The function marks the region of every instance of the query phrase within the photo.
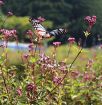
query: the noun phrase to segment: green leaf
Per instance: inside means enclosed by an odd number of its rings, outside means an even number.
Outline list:
[[[53,89],[50,87],[46,86],[46,88],[49,92],[50,91]]]
[[[27,105],[29,104],[24,104],[20,102],[18,102],[17,105]]]
[[[8,97],[8,94],[3,93],[5,94],[0,95],[0,98],[4,97]]]
[[[36,58],[35,57],[31,57],[29,61],[31,62],[29,63],[35,63],[36,62]]]

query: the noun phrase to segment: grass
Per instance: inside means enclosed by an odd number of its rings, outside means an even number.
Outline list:
[[[20,51],[13,51],[9,49],[7,49],[7,56],[8,60],[7,58],[8,62],[8,65],[18,65],[22,63],[22,58],[21,57],[24,52]],[[4,50],[0,49],[0,55],[4,54],[3,53],[3,51]]]

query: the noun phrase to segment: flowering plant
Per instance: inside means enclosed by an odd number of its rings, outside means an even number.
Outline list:
[[[93,59],[88,59],[87,63],[84,65],[82,70],[75,66],[74,65],[77,59],[80,58],[80,54],[82,54],[83,48],[80,46],[77,53],[70,63],[68,63],[62,59],[62,61],[58,61],[57,58],[57,54],[59,46],[60,48],[61,42],[53,42],[53,46],[54,46],[53,52],[49,52],[53,55],[51,56],[46,55],[44,51],[39,50],[38,52],[37,48],[41,49],[41,44],[35,43],[32,41],[34,34],[32,30],[28,30],[27,35],[28,33],[31,42],[28,47],[28,52],[24,52],[21,56],[23,64],[20,65],[23,65],[21,69],[14,65],[15,66],[9,66],[7,65],[8,61],[8,57],[7,46],[9,40],[13,38],[17,40],[16,30],[14,29],[5,29],[1,28],[0,31],[2,38],[2,40],[6,42],[6,46],[4,45],[0,45],[1,49],[3,49],[3,53],[0,57],[0,104],[3,105],[70,105],[68,104],[77,105],[97,105],[102,104],[102,93],[101,95],[102,89],[102,74],[94,70],[98,68],[101,72],[102,66],[98,67],[94,63],[97,58],[96,59],[95,55]],[[89,25],[87,30],[88,34],[91,30],[96,21],[96,16],[86,16],[85,19]],[[69,57],[72,51],[72,47],[74,46],[75,42],[75,38],[71,37],[68,38],[69,43],[68,56],[65,57],[69,60]],[[45,21],[46,20],[40,17],[37,19],[41,22]],[[2,0],[0,0],[0,6],[4,4]],[[7,16],[9,16],[13,15],[10,11]],[[4,21],[3,24],[5,23]],[[87,41],[87,36],[86,39]]]

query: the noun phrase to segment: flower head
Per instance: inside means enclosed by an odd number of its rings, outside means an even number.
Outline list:
[[[53,79],[53,82],[56,84],[61,84],[61,82],[62,78],[60,77],[55,76]]]
[[[91,73],[90,73],[87,72],[83,74],[83,80],[84,82],[93,80],[94,78],[95,80],[95,74],[91,72]]]
[[[4,5],[4,4],[3,0],[0,0],[0,6]]]
[[[62,73],[66,73],[67,71],[67,67],[65,66],[60,66],[59,69],[59,71],[60,69]]]
[[[92,16],[87,16],[83,19],[88,23],[89,26],[87,30],[89,33],[92,27],[96,22],[96,18],[98,17],[94,16],[90,17]]]
[[[75,42],[75,38],[73,37],[69,37],[68,40],[70,44],[71,42],[71,44]]]
[[[29,55],[28,54],[24,54],[24,58],[27,59],[28,59]]]
[[[96,18],[98,17],[94,16],[90,17],[92,16],[87,16],[83,19],[87,22],[88,22],[88,24],[92,26],[96,23]]]
[[[33,92],[36,91],[36,85],[32,83],[30,83],[26,86],[26,90],[29,92]]]
[[[62,43],[60,42],[53,42],[53,44],[56,48],[57,47]]]
[[[2,36],[3,35],[5,40],[7,40],[11,37],[17,38],[16,32],[17,33],[15,29],[9,30],[5,29],[1,29],[0,32],[1,34],[2,32]]]
[[[13,14],[10,10],[7,15],[10,16],[14,15]]]
[[[22,96],[22,89],[20,88],[19,87],[16,91],[19,96]]]

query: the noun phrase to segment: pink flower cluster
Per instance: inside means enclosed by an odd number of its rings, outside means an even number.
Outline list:
[[[17,37],[16,33],[17,33],[15,29],[9,30],[5,29],[1,29],[0,32],[0,34],[1,32],[3,36],[4,34],[4,38],[7,39],[10,37],[15,37],[16,38]]]
[[[62,73],[66,73],[67,71],[67,65],[64,61],[60,61],[62,62],[59,62],[58,68]]]
[[[56,48],[57,47],[62,43],[60,42],[53,42],[53,44]]]
[[[94,16],[90,17],[92,16],[87,16],[83,19],[88,23],[89,26],[87,30],[87,32],[91,32],[90,31],[92,27],[96,22],[96,18],[98,17]]]
[[[89,26],[93,26],[96,22],[96,16],[94,16],[90,17],[92,16],[87,16],[83,19],[88,22]]]
[[[22,96],[22,89],[20,88],[19,87],[16,91],[18,96]]]
[[[62,79],[61,77],[57,77],[57,76],[53,78],[53,82],[57,85],[58,84],[62,84],[60,83]]]
[[[96,77],[94,73],[93,72],[89,73],[90,72],[85,72],[83,75],[83,81],[85,82],[94,80]]]
[[[7,15],[10,16],[14,15],[13,14],[10,10]]]
[[[75,42],[75,38],[73,37],[69,37],[68,40],[70,44],[71,42],[71,44]]]
[[[29,92],[35,91],[36,89],[36,85],[32,83],[30,83],[26,86],[26,90]]]
[[[3,0],[0,0],[0,6],[3,5],[4,5],[4,4]]]
[[[28,54],[24,54],[23,57],[26,59],[28,59],[29,55]]]
[[[30,83],[26,86],[27,96],[27,97],[31,100],[35,99],[35,97],[37,94],[37,87],[34,83]]]
[[[39,56],[40,58],[37,62],[37,63],[41,68],[41,73],[45,73],[43,72],[47,71],[51,70],[55,68],[55,64],[51,59],[50,57],[45,55],[46,54],[40,54]]]

